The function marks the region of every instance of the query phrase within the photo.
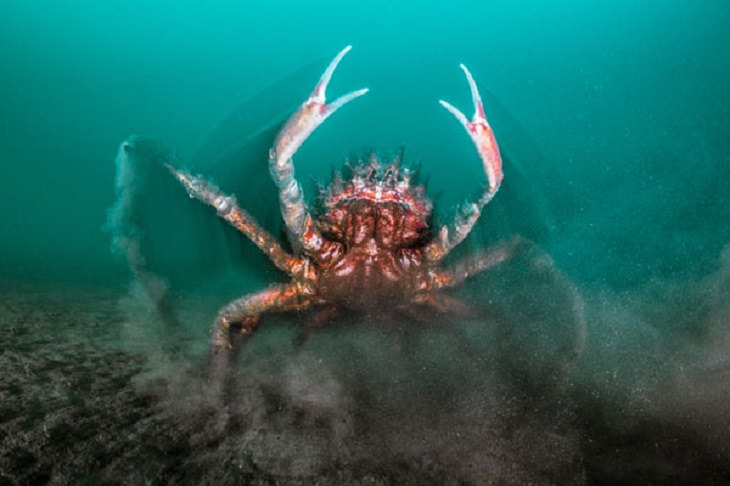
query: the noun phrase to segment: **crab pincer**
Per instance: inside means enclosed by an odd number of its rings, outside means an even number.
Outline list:
[[[314,131],[320,125],[339,108],[350,101],[367,93],[368,89],[362,89],[351,92],[330,103],[326,103],[326,89],[333,74],[340,61],[352,47],[347,45],[329,64],[309,97],[287,121],[279,132],[269,153],[269,167],[271,176],[278,188],[282,215],[286,226],[291,236],[304,248],[312,252],[320,251],[321,237],[313,224],[305,205],[301,186],[296,179],[292,158],[299,148]]]
[[[446,101],[439,100],[440,104],[450,112],[464,127],[472,140],[482,161],[484,170],[488,180],[488,186],[477,201],[462,207],[451,228],[443,225],[438,233],[438,237],[427,245],[424,252],[427,256],[428,260],[435,263],[441,261],[450,251],[461,243],[470,233],[477,221],[483,209],[494,197],[503,179],[501,155],[493,132],[486,118],[483,107],[482,100],[473,77],[465,65],[461,64],[461,68],[465,73],[470,89],[475,112],[470,121],[461,111]]]
[[[489,193],[494,194],[498,189],[503,179],[501,155],[493,132],[486,118],[480,94],[471,74],[464,64],[460,64],[460,68],[464,71],[469,84],[475,111],[471,121],[459,110],[446,101],[440,100],[439,103],[451,113],[464,127],[472,139],[482,160],[489,184]]]
[[[367,88],[357,90],[342,96],[331,103],[327,103],[326,96],[326,89],[334,72],[342,58],[351,50],[351,46],[347,46],[337,54],[325,70],[310,96],[288,120],[277,136],[274,144],[275,158],[278,164],[282,164],[291,159],[298,149],[317,127],[338,109],[347,103],[367,93]]]

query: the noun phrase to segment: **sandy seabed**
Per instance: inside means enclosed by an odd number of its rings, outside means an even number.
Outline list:
[[[475,344],[470,340],[481,332],[464,323],[459,334],[426,328],[400,338],[361,326],[336,326],[295,347],[296,331],[285,319],[250,342],[231,374],[224,405],[214,401],[207,392],[205,344],[191,343],[193,333],[174,337],[178,345],[169,346],[162,333],[146,328],[156,324],[141,311],[138,320],[130,316],[129,297],[122,292],[66,288],[4,286],[0,303],[0,484],[726,484],[730,477],[729,428],[726,413],[718,411],[705,420],[702,407],[686,407],[686,398],[668,402],[655,391],[643,392],[637,386],[612,388],[581,370],[581,359],[533,367],[515,355],[510,335],[491,329],[491,345]],[[183,304],[191,309],[212,306],[189,299]]]

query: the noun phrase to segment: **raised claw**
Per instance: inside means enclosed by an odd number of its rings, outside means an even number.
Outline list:
[[[361,89],[347,94],[328,104],[326,102],[326,88],[338,64],[351,47],[347,45],[332,61],[326,69],[309,97],[288,120],[278,134],[269,154],[269,163],[270,173],[279,190],[279,197],[282,215],[290,236],[303,248],[313,254],[322,249],[322,238],[312,221],[305,204],[301,187],[296,178],[292,157],[303,143],[320,124],[344,104],[366,93],[368,89]]]
[[[369,92],[367,88],[360,89],[349,93],[328,104],[326,102],[326,89],[332,76],[340,61],[350,50],[352,46],[347,46],[337,54],[325,70],[310,96],[289,119],[279,133],[275,141],[273,157],[279,166],[291,159],[298,149],[314,130],[326,119],[345,104]]]
[[[480,96],[475,82],[471,74],[462,63],[460,66],[466,76],[470,86],[475,112],[471,121],[459,110],[446,101],[440,100],[440,104],[450,112],[466,129],[476,147],[483,164],[489,187],[485,188],[480,198],[475,202],[462,207],[461,212],[456,218],[451,229],[446,226],[442,227],[439,233],[439,237],[431,241],[423,251],[430,262],[439,262],[468,236],[478,219],[484,206],[490,202],[499,188],[503,178],[502,167],[502,162],[498,146],[493,133],[487,121]]]
[[[446,101],[439,100],[440,104],[450,112],[464,127],[472,139],[482,160],[489,184],[489,192],[493,195],[498,189],[503,179],[501,155],[495,138],[484,112],[482,101],[475,82],[471,74],[464,64],[460,64],[460,68],[464,71],[470,86],[475,112],[471,121],[459,110]]]

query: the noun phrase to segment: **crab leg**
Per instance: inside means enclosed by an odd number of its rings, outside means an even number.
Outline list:
[[[212,344],[214,353],[227,352],[233,348],[231,326],[236,325],[239,339],[247,336],[257,327],[261,314],[268,312],[278,312],[301,309],[310,306],[311,302],[307,295],[307,291],[301,283],[294,283],[277,285],[263,291],[245,296],[233,301],[221,309],[214,325]]]
[[[235,346],[249,336],[258,326],[262,314],[269,312],[279,312],[295,310],[306,308],[312,304],[307,286],[297,282],[287,284],[281,284],[256,293],[247,295],[233,301],[219,311],[219,314],[214,323],[212,342],[212,358],[210,376],[214,386],[218,387],[218,391],[214,392],[215,396],[219,393],[225,379],[230,362],[239,346]]]
[[[469,70],[461,63],[461,68],[464,72],[470,87],[475,112],[470,122],[462,112],[446,101],[440,100],[439,103],[445,108],[463,125],[473,142],[482,161],[489,185],[477,201],[463,208],[454,223],[451,234],[447,226],[442,227],[438,238],[426,248],[426,254],[428,259],[433,262],[438,262],[467,237],[479,217],[484,206],[491,201],[499,188],[503,178],[501,157],[496,140],[484,112],[482,101],[475,82]]]
[[[434,288],[449,288],[457,286],[467,279],[477,274],[490,269],[502,263],[515,257],[523,243],[521,237],[515,237],[510,240],[499,243],[495,246],[475,255],[471,255],[460,261],[451,267],[443,271],[435,273],[433,278],[434,284]]]
[[[291,275],[297,274],[303,264],[302,260],[287,253],[274,237],[264,229],[246,212],[238,206],[234,196],[227,196],[211,183],[186,172],[177,170],[167,163],[166,166],[185,188],[190,196],[215,208],[218,215],[244,234],[272,261],[277,268]]]
[[[321,249],[322,239],[305,207],[301,185],[296,181],[292,157],[312,132],[340,107],[352,100],[366,93],[368,89],[361,89],[345,95],[330,103],[326,103],[325,92],[332,75],[341,60],[352,47],[348,46],[334,58],[325,71],[310,96],[288,120],[278,134],[269,155],[270,173],[279,190],[279,194],[282,216],[291,235],[306,251],[315,252]]]

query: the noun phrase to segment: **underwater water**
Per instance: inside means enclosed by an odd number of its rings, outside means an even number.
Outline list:
[[[730,479],[730,58],[730,5],[723,1],[471,2],[126,2],[5,0],[0,8],[0,371],[0,484],[456,484],[727,484]],[[465,283],[452,294],[476,309],[477,315],[438,315],[429,322],[381,322],[377,315],[345,316],[301,341],[307,314],[266,316],[230,371],[224,403],[212,398],[206,372],[212,323],[218,309],[235,298],[287,279],[252,245],[187,194],[162,166],[165,161],[211,178],[283,242],[279,207],[265,157],[279,125],[307,97],[332,56],[349,44],[353,46],[327,88],[330,98],[367,86],[369,93],[338,111],[301,147],[294,160],[309,206],[316,207],[316,181],[328,183],[331,171],[374,150],[386,158],[405,148],[405,162],[417,166],[435,204],[435,225],[449,222],[459,204],[477,197],[486,177],[469,138],[437,101],[444,98],[471,116],[469,88],[458,65],[467,64],[478,84],[504,159],[505,182],[471,234],[446,264],[518,235],[530,242],[526,252]],[[127,158],[119,148],[125,140],[135,145]]]

